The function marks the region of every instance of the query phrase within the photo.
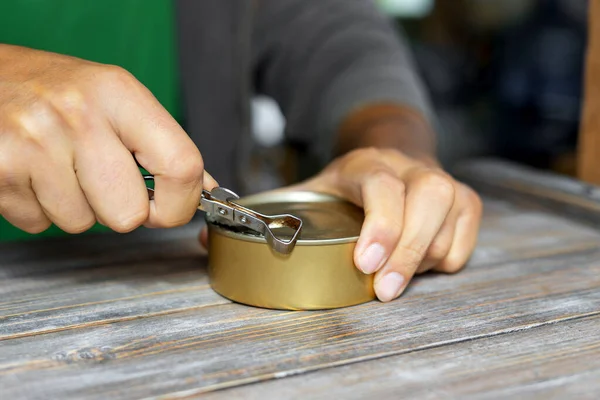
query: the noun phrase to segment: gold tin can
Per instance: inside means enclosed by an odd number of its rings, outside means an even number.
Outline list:
[[[300,235],[292,252],[286,255],[274,252],[268,245],[264,237],[251,232],[219,224],[207,216],[209,239],[209,275],[212,288],[221,295],[235,302],[263,308],[290,310],[313,310],[346,307],[370,301],[375,298],[372,275],[363,274],[354,264],[353,253],[364,218],[363,210],[340,198],[315,192],[277,192],[249,196],[235,201],[236,203],[264,214],[292,214],[302,219],[303,225]]]

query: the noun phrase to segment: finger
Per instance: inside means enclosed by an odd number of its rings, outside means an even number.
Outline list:
[[[359,159],[344,166],[344,172],[333,176],[327,176],[327,180],[334,179],[333,183],[325,183],[323,189],[327,191],[335,188],[334,194],[347,199],[363,209],[365,214],[364,220],[354,253],[354,263],[363,273],[370,274],[375,272],[382,267],[397,244],[402,230],[405,190],[404,183],[395,175],[393,170],[383,163],[373,163],[372,159],[363,160]]]
[[[206,226],[204,227],[203,227],[199,235],[199,241],[201,245],[204,249],[208,249],[208,231]]]
[[[455,233],[453,237],[453,242],[447,255],[434,269],[439,272],[452,273],[458,272],[464,267],[474,250],[477,243],[480,222],[483,208],[479,197],[469,188],[461,184],[459,190],[464,199],[461,203],[465,204],[457,220],[455,228]]]
[[[205,169],[203,172],[203,188],[209,191],[213,189],[219,185],[215,178],[210,175]]]
[[[361,201],[365,214],[365,218],[354,253],[354,261],[358,268],[367,274],[372,274],[382,267],[398,243],[402,229],[405,189],[403,183],[391,173],[385,170],[378,171],[368,171],[353,184],[360,185]]]
[[[87,201],[79,185],[73,169],[55,167],[52,173],[42,172],[32,174],[32,184],[33,190],[45,214],[54,224],[67,233],[75,234],[84,232],[91,228],[96,221],[95,215]],[[54,175],[54,172],[60,172],[60,175]]]
[[[74,143],[76,147],[74,164],[78,180],[88,202],[94,211],[99,222],[115,231],[123,233],[131,231],[142,225],[148,219],[149,209],[149,202],[148,193],[142,176],[132,156],[107,124],[98,123],[92,126],[94,131]]]
[[[440,230],[454,203],[454,188],[451,180],[440,174],[426,171],[417,173],[407,179],[407,190],[404,223],[400,241],[387,262],[381,270],[376,273],[374,285],[376,294],[381,301],[389,301],[399,296],[406,286],[423,260],[427,250]]]
[[[455,229],[458,216],[458,211],[457,202],[455,201],[454,205],[448,215],[442,226],[427,250],[424,259],[416,270],[415,274],[420,274],[426,272],[435,267],[447,256],[452,245],[455,234]]]
[[[203,187],[207,190],[212,190],[213,188],[218,186],[218,184],[214,178],[209,174],[205,171],[204,170],[203,179]],[[157,225],[156,222],[147,221],[144,225],[145,227],[150,228],[160,228],[161,226],[162,225]],[[152,210],[152,206],[151,204],[151,208]],[[198,205],[195,206],[198,207]]]
[[[28,233],[33,234],[41,233],[50,227],[51,222],[46,216],[31,187],[25,185],[18,187],[8,188],[4,185],[0,190],[0,215],[8,221],[12,225]]]
[[[0,148],[12,148],[14,151],[0,151],[0,215],[12,225],[28,233],[35,234],[42,232],[50,227],[51,222],[46,216],[31,187],[29,169],[27,162],[26,146],[13,147],[15,137],[14,132],[18,132],[19,126],[13,129],[0,132]]]
[[[26,164],[14,159],[8,164],[17,170],[22,169],[26,165],[27,174],[22,175],[22,180],[18,186],[18,191],[24,202],[23,208],[15,203],[15,213],[23,216],[8,216],[18,220],[22,218],[38,221],[33,230],[47,228],[52,221],[60,228],[69,233],[80,233],[90,228],[95,221],[95,216],[87,202],[79,185],[73,169],[73,146],[63,133],[69,127],[58,117],[53,108],[36,103],[27,110],[18,115],[16,132],[23,139],[17,151],[22,160],[26,160]],[[10,181],[4,177],[3,182]]]
[[[55,146],[45,149],[44,153],[32,158],[31,169],[31,186],[47,218],[65,232],[74,234],[84,232],[93,226],[96,221],[96,217],[80,186],[73,167],[71,146]],[[60,137],[55,137],[56,141],[60,142]]]
[[[155,189],[154,200],[150,207],[149,224],[153,226],[168,227],[181,225],[190,221],[198,206],[203,186],[203,161],[200,153],[192,141],[179,125],[146,88],[125,72],[116,72],[113,82],[128,93],[127,97],[120,98],[116,107],[109,110],[111,122],[125,146],[134,154],[138,162],[155,177]]]

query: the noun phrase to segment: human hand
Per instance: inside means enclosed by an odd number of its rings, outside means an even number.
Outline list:
[[[352,151],[337,159],[319,174],[310,180],[282,190],[305,190],[329,193],[346,199],[365,209],[365,220],[355,248],[354,259],[356,266],[367,274],[375,274],[374,281],[376,295],[383,303],[395,299],[403,292],[414,275],[431,270],[447,273],[455,273],[463,268],[475,248],[482,211],[482,201],[472,189],[452,178],[433,162],[411,158],[396,150],[365,148]],[[201,242],[207,246],[207,234],[205,230],[200,235]]]
[[[126,71],[118,67],[99,64],[71,57],[9,45],[0,45],[0,215],[18,228],[31,233],[41,232],[54,223],[66,232],[77,233],[87,230],[97,221],[118,232],[130,231],[142,225],[153,227],[170,227],[184,224],[191,219],[198,206],[203,186],[210,188],[216,186],[216,182],[204,172],[201,154],[184,131],[146,88]],[[142,176],[135,161],[156,177],[154,201],[150,201]]]

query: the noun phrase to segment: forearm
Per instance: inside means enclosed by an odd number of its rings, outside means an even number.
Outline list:
[[[408,153],[433,154],[432,127],[435,123],[428,96],[413,63],[409,47],[405,40],[376,8],[373,1],[355,0],[325,0],[317,2],[262,0],[257,22],[255,41],[257,73],[256,90],[276,98],[286,118],[286,135],[294,141],[303,143],[325,164],[334,156],[351,148],[380,144],[401,148]],[[365,126],[380,120],[379,114],[384,114],[385,123],[378,122],[367,131],[358,125]],[[396,111],[380,110],[381,106],[392,108]],[[390,129],[396,124],[402,129]]]

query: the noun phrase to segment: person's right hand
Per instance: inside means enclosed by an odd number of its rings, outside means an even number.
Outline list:
[[[147,89],[125,70],[118,67],[99,64],[71,57],[9,45],[0,45],[0,214],[13,225],[29,233],[38,233],[48,228],[52,222],[67,233],[79,233],[89,229],[96,221],[118,232],[128,232],[142,225],[153,227],[173,227],[189,222],[197,208],[203,187],[212,188],[217,184],[204,170],[200,152],[185,132]],[[148,193],[136,161],[156,178],[154,201],[149,201]]]

